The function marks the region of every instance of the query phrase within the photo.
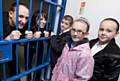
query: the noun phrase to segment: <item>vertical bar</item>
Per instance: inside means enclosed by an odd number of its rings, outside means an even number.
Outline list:
[[[19,69],[18,65],[19,67],[18,62],[18,49],[19,45],[17,43],[16,46],[16,74],[18,74],[18,69],[19,71],[18,67]],[[13,59],[14,59],[14,58],[13,57]]]
[[[3,18],[2,9],[3,11],[2,6],[2,0],[0,0],[0,40],[4,39],[3,38]],[[3,63],[3,80],[6,81],[6,65],[7,64]]]
[[[3,20],[2,9],[2,0],[0,0],[0,40],[4,39],[3,38],[3,21],[2,18]]]
[[[19,9],[19,0],[16,0],[16,30],[18,30],[18,21]],[[18,44],[16,44],[16,74],[18,74]],[[13,57],[13,59],[14,59],[14,58]]]
[[[52,21],[51,24],[52,22],[51,27],[52,27],[51,30],[53,31],[54,30],[55,22],[56,15],[57,7],[55,6],[53,6],[53,13],[54,13],[52,17]],[[58,0],[52,0],[56,3],[58,3]]]
[[[43,6],[43,2],[44,1],[40,0],[40,7],[39,8],[40,14],[38,22],[38,31],[40,31],[40,17],[43,15],[41,14],[43,9],[42,10]]]
[[[51,49],[50,42],[46,42],[48,43],[46,47],[47,47],[47,53],[46,58],[46,62],[49,62],[50,64],[50,57]],[[45,72],[44,76],[45,74],[45,79],[49,79],[50,77],[51,76],[48,77],[49,74],[50,76],[49,69],[49,64],[47,68],[46,66],[44,72],[45,70],[44,74]]]
[[[61,10],[59,20],[57,32],[58,35],[60,32],[60,26],[61,20],[64,14],[65,9],[67,0],[62,0],[62,4],[63,8],[61,8]]]
[[[43,46],[42,59],[42,66],[44,63],[45,57],[46,53],[45,55],[46,50],[45,52],[46,44],[46,40],[42,40]],[[43,76],[44,79],[44,74],[43,71],[45,67],[43,68],[42,68],[40,72],[40,76],[42,76]],[[40,77],[39,81],[42,81]],[[43,75],[42,75],[42,74],[43,74]]]
[[[45,40],[43,41],[43,54],[42,54],[42,64],[44,64],[45,63],[45,60],[47,55],[47,42],[46,42],[47,40]],[[44,79],[46,79],[46,76],[45,75],[46,75],[46,67],[45,67],[42,69],[43,70],[43,75],[42,76],[44,77]],[[44,76],[45,76],[45,77]]]
[[[30,8],[28,20],[28,31],[30,31],[31,20],[32,8],[32,0],[30,0],[30,7],[28,8]],[[28,41],[27,46],[27,61],[26,66],[26,70],[28,70],[29,62],[29,49],[30,43]],[[26,81],[28,81],[28,78],[26,78]],[[27,75],[26,77],[28,77]]]
[[[48,5],[48,10],[47,14],[48,12],[47,17],[46,27],[46,31],[48,31],[48,24],[50,16],[49,12],[50,14],[50,9],[51,5],[49,3]]]
[[[27,59],[26,70],[28,70],[29,60],[29,41],[27,44]],[[28,79],[25,80],[28,81]],[[28,77],[28,76],[27,75],[27,77]]]
[[[63,12],[62,10],[63,16],[65,11],[67,0],[62,0]]]
[[[18,30],[18,21],[19,9],[19,0],[16,0],[16,30]]]
[[[37,56],[38,58],[38,41],[36,41],[36,51],[35,58],[35,62],[34,67],[36,67],[37,63],[37,58],[38,60]],[[35,81],[36,77],[36,70],[34,73],[34,77],[33,78],[34,80],[32,81]]]
[[[4,81],[6,81],[6,65],[7,64],[3,63],[3,77]]]
[[[47,43],[46,45],[47,41],[46,43],[47,40],[44,40],[43,43],[43,49],[42,60],[42,64],[43,64],[45,60],[45,56],[47,49],[46,51],[47,45],[46,47]]]
[[[30,0],[30,8],[28,21],[28,32],[30,29],[31,18],[32,10],[32,0]]]
[[[41,12],[42,13],[43,4],[43,0],[40,0],[39,12],[40,12],[38,23],[38,31],[40,31],[40,17],[42,16]],[[37,56],[38,58],[38,42],[40,41],[37,41],[36,44],[36,51],[35,62],[34,67],[36,67],[37,63],[37,58],[38,60]],[[34,79],[33,77],[34,81],[35,81],[36,77],[36,72],[34,72]]]
[[[51,58],[50,54],[51,56],[51,46],[49,41],[48,44],[48,49],[46,50],[48,50],[47,54],[48,52],[47,59],[46,58],[47,62],[50,62],[51,60],[50,56]],[[50,39],[49,38],[49,40],[50,40]]]

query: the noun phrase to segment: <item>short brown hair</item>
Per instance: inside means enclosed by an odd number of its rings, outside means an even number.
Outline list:
[[[72,26],[73,22],[73,17],[70,15],[65,15],[65,17],[64,15],[62,19],[68,20],[70,22],[70,26]]]
[[[15,2],[11,4],[9,11],[15,11],[15,9],[17,5],[17,3]],[[19,3],[19,5],[23,5],[24,6],[28,9],[29,9],[27,5],[23,3]]]

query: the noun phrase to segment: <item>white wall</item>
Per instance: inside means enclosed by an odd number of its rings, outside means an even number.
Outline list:
[[[105,18],[107,17],[111,17],[116,18],[119,22],[120,20],[120,5],[119,7],[120,3],[120,0],[87,0],[83,0],[86,1],[86,3],[84,13],[85,14],[81,15],[85,17],[90,21],[91,25],[89,39],[93,39],[93,38],[97,37],[97,33],[100,21]],[[67,0],[67,2],[65,14],[69,14],[73,16],[75,18],[81,17],[80,16],[79,12],[80,8],[80,3],[82,0]],[[117,40],[117,42],[120,46],[120,40],[119,42],[120,38],[120,34],[116,37]]]

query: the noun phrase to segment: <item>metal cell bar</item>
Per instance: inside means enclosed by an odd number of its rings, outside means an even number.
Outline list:
[[[4,81],[6,81],[6,65],[7,64],[3,63],[3,77]]]
[[[31,21],[32,8],[32,4],[33,2],[32,1],[34,0],[30,0],[30,4],[29,2],[30,6],[29,12],[28,23],[28,31],[30,31]],[[25,67],[27,72],[28,69],[29,63],[29,49],[30,43],[28,41],[27,46],[27,55],[26,62],[25,66],[27,67]],[[28,81],[28,79],[26,77],[26,81]],[[27,77],[29,76],[25,76]]]
[[[48,4],[48,10],[47,14],[48,12],[47,17],[46,27],[46,31],[48,31],[48,23],[50,18],[50,14],[48,13],[50,13],[50,9],[51,5]]]
[[[30,0],[30,7],[29,11],[28,24],[28,32],[30,29],[31,18],[32,10],[32,5],[33,1],[32,3],[33,0]]]
[[[2,0],[0,0],[0,40],[4,39],[3,38],[3,21],[2,18],[3,20],[2,8]]]
[[[47,52],[46,61],[47,62],[51,63],[50,62],[50,58],[51,48],[50,42],[48,42]],[[45,70],[45,79],[49,79],[48,78],[47,75],[48,77],[49,68],[50,67],[46,67]],[[50,75],[49,78],[50,80]]]
[[[38,55],[38,41],[36,41],[36,47],[35,60],[34,67],[35,69],[37,65],[37,61],[38,57],[37,59]],[[34,71],[34,79],[33,77],[34,81],[35,81],[36,75],[36,71]]]
[[[7,79],[6,81],[12,81],[20,78],[21,77],[22,77],[29,74],[29,73],[34,72],[45,67],[49,65],[48,61],[47,63],[40,65],[29,70],[19,74],[14,76]]]
[[[44,1],[40,0],[39,12],[40,12],[38,23],[38,31],[40,31],[40,19],[42,15],[42,13],[41,15],[43,8],[42,10],[43,6],[43,2]]]
[[[18,21],[19,9],[19,0],[16,0],[16,30],[18,30]]]
[[[51,27],[52,27],[51,30],[53,32],[55,24],[55,20],[56,16],[57,6],[54,6],[53,9],[53,13],[54,13],[52,17],[52,21],[51,24],[52,22]],[[54,0],[55,3],[58,3],[58,0]]]
[[[19,45],[17,43],[16,45],[16,75],[18,75],[19,68],[18,61],[18,49]],[[13,59],[15,59],[14,57]],[[14,54],[14,53],[13,52],[13,54]]]
[[[28,70],[29,60],[29,47],[30,45],[28,41],[27,46],[27,63],[25,64],[26,66],[26,72]],[[27,75],[26,77],[28,77]],[[26,81],[28,81],[27,79]]]
[[[4,40],[0,41],[0,44],[13,43],[14,43],[27,42],[40,40],[46,40],[50,39],[50,37],[44,38],[46,37],[40,37],[42,38],[37,38],[27,39],[25,38],[17,40],[10,40],[8,41]]]
[[[44,0],[45,2],[58,7],[64,8],[64,6],[59,4],[55,2],[53,2],[50,0]]]
[[[60,26],[61,20],[64,15],[64,13],[66,5],[67,0],[62,0],[62,4],[61,4],[63,7],[60,12],[59,21],[58,25],[57,34],[61,33],[60,32]]]

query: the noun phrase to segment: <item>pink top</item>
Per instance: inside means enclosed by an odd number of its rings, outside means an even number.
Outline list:
[[[53,71],[53,73],[52,80],[50,81],[88,81],[91,77],[93,73],[94,61],[93,56],[92,56],[90,48],[88,43],[84,43],[84,44],[79,45],[73,48],[69,48],[67,44],[65,46],[62,52],[62,54],[60,58],[59,58],[55,67]]]

